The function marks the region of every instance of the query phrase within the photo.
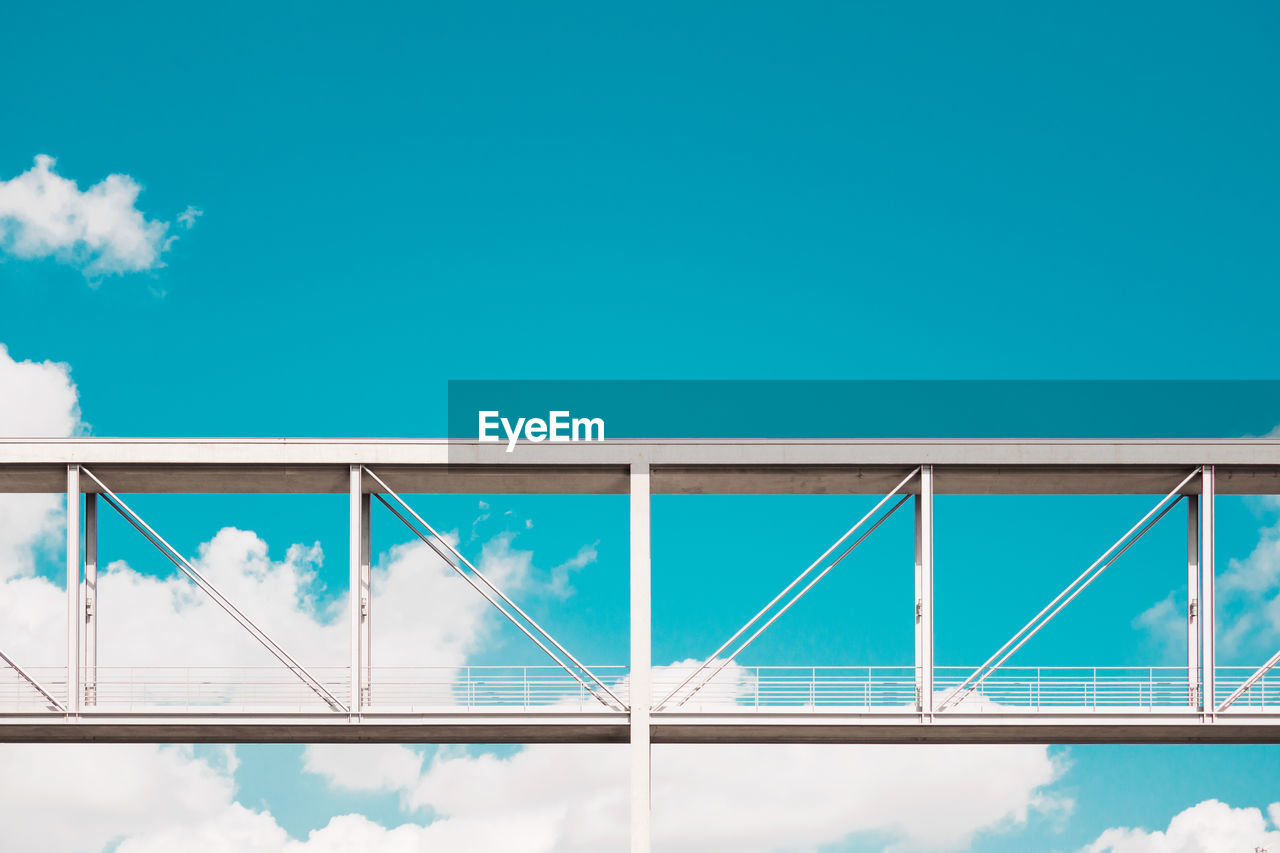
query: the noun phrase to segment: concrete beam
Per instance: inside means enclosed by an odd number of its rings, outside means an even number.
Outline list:
[[[1049,715],[984,719],[978,715],[938,715],[932,723],[922,723],[918,713],[900,715],[816,714],[658,714],[652,723],[651,736],[654,744],[917,743],[1026,743],[1043,744],[1108,743],[1199,743],[1280,744],[1280,714],[1224,714],[1208,725],[1196,713],[1162,714],[1145,711],[1129,715]],[[355,722],[345,715],[113,715],[88,713],[72,721],[59,714],[0,716],[0,743],[110,742],[175,743],[628,743],[631,726],[627,714],[369,714]]]
[[[1197,464],[1215,465],[1219,494],[1280,494],[1280,439],[1108,441],[800,441],[790,440],[622,441],[519,445],[512,454],[493,444],[423,440],[203,439],[0,439],[0,492],[61,493],[67,464],[87,464],[116,490],[126,493],[346,493],[351,464],[374,465],[392,488],[405,493],[456,494],[627,494],[630,464],[638,459],[650,463],[653,494],[882,494],[915,465],[934,464],[937,494],[1161,494]]]

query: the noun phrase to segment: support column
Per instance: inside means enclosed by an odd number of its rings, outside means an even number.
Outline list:
[[[1186,499],[1188,508],[1187,543],[1187,642],[1188,704],[1193,708],[1201,708],[1200,685],[1200,617],[1199,613],[1200,559],[1200,530],[1199,495],[1188,495]]]
[[[96,705],[97,645],[98,626],[97,597],[97,502],[95,493],[89,492],[84,495],[84,551],[83,614],[85,635],[84,640],[84,703],[87,707]]]
[[[1203,705],[1206,714],[1211,719],[1216,705],[1215,676],[1214,559],[1214,509],[1215,487],[1213,466],[1205,466],[1203,470],[1200,515],[1200,537],[1201,555],[1200,560],[1201,592],[1200,596],[1201,654]]]
[[[359,587],[361,606],[360,644],[361,654],[361,708],[371,705],[371,535],[371,495],[365,492],[361,497],[361,540],[360,583]]]
[[[364,551],[363,540],[363,516],[364,498],[362,484],[362,465],[351,465],[349,475],[349,623],[350,637],[349,707],[353,716],[361,711],[364,679],[362,671],[363,657],[362,650],[363,602],[361,565]]]
[[[933,465],[923,465],[920,472],[920,490],[915,499],[915,653],[917,708],[926,719],[931,719],[934,708],[933,574]]]
[[[634,462],[630,470],[630,702],[630,853],[650,853],[651,794],[650,683],[651,653],[651,603],[650,468],[648,462]]]
[[[66,505],[66,580],[67,602],[67,650],[66,673],[67,696],[66,707],[68,714],[77,714],[81,709],[80,668],[80,624],[81,620],[80,595],[81,556],[80,549],[81,530],[80,517],[80,470],[78,465],[67,465]]]

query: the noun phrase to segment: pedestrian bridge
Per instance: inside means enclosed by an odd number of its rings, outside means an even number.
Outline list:
[[[0,439],[0,492],[67,494],[67,659],[57,667],[39,666],[0,652],[0,741],[157,741],[628,742],[646,753],[650,742],[1280,742],[1280,653],[1249,668],[1217,665],[1214,646],[1214,503],[1216,494],[1280,494],[1280,440],[1022,441],[898,441],[684,440],[520,444],[514,449],[466,441],[242,439]],[[650,654],[650,498],[652,494],[742,494],[880,494],[879,502],[699,666],[653,667]],[[989,659],[964,666],[938,665],[933,650],[933,498],[935,494],[1148,494],[1160,499]],[[307,660],[272,639],[272,626],[256,624],[136,511],[125,496],[140,493],[347,493],[350,507],[350,659],[341,666]],[[586,665],[441,536],[401,493],[590,493],[630,495],[630,660]],[[546,666],[380,667],[370,647],[370,511],[379,502],[544,654]],[[744,666],[742,652],[894,513],[910,503],[915,519],[915,578],[915,659],[898,666]],[[253,668],[117,666],[98,661],[97,516],[105,507],[119,514],[271,655],[278,665]],[[1183,508],[1187,534],[1186,665],[1175,667],[1032,666],[1024,645],[1177,506]]]

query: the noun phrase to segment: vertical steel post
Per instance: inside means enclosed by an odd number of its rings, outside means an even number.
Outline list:
[[[650,853],[651,794],[650,685],[651,649],[651,602],[650,467],[647,462],[632,462],[630,469],[630,804],[630,853]]]
[[[361,564],[363,553],[363,511],[362,465],[351,465],[349,484],[349,604],[350,682],[349,705],[352,715],[358,714],[362,707],[362,687],[363,683],[362,666],[363,659],[361,645],[362,614]]]
[[[1199,587],[1200,583],[1200,530],[1199,495],[1187,495],[1188,509],[1187,544],[1187,656],[1188,678],[1188,704],[1194,708],[1201,708],[1200,685],[1200,613]]]
[[[80,549],[81,528],[80,519],[80,469],[78,465],[67,465],[66,502],[66,581],[67,603],[67,650],[66,673],[67,696],[66,709],[69,714],[79,713],[81,706],[80,675],[80,624],[81,620],[80,597],[81,556]]]
[[[1202,701],[1205,714],[1211,719],[1216,707],[1215,673],[1214,554],[1214,519],[1215,487],[1213,466],[1204,466],[1202,474],[1202,485],[1200,513],[1200,542],[1201,552],[1200,565],[1201,587],[1200,602],[1202,689]]]
[[[361,497],[361,548],[360,571],[361,620],[360,633],[361,665],[361,708],[371,705],[371,560],[371,494],[364,493]]]
[[[933,465],[922,465],[920,471],[920,490],[915,499],[915,651],[917,708],[927,718],[931,718],[934,708],[933,573]]]
[[[89,492],[84,495],[84,548],[83,615],[85,631],[84,642],[84,668],[85,672],[84,699],[85,706],[96,706],[96,694],[98,616],[97,607],[97,502],[95,493]]]

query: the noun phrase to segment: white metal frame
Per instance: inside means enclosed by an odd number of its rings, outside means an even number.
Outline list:
[[[1008,640],[988,659],[946,697],[938,707],[938,711],[944,711],[981,687],[984,681],[998,669],[1125,553],[1182,499],[1182,490],[1202,471],[1198,469],[1188,475],[1086,569]]]
[[[934,713],[934,682],[935,678],[933,620],[933,506],[934,488],[933,465],[923,465],[920,470],[920,487],[915,503],[915,657],[916,703],[923,721],[931,720]]]
[[[57,741],[98,740],[321,741],[630,742],[631,851],[646,853],[650,848],[651,744],[662,743],[906,742],[1280,742],[1280,687],[1265,678],[1280,662],[1280,652],[1255,671],[1217,668],[1214,647],[1214,501],[1220,484],[1234,493],[1280,493],[1280,441],[664,441],[522,446],[513,454],[473,443],[432,441],[0,439],[0,491],[65,493],[67,500],[67,664],[50,675],[0,654],[17,676],[12,710],[0,695],[0,740]],[[89,469],[101,470],[126,492],[216,491],[349,492],[350,663],[339,672],[317,676],[302,668],[212,586]],[[675,689],[651,682],[651,495],[717,492],[889,494]],[[413,493],[437,491],[627,493],[630,499],[630,660],[625,693],[580,663],[472,565],[386,484],[385,476]],[[1147,493],[1195,468],[1188,477],[1017,635],[977,670],[935,666],[933,633],[934,499],[936,492]],[[97,509],[101,497],[286,665],[260,686],[267,697],[293,672],[293,691],[324,697],[328,710],[190,707],[218,689],[238,690],[242,683],[189,674],[155,674],[157,690],[169,685],[187,705],[172,711],[144,704],[121,712],[112,702],[121,685],[118,671],[98,668]],[[377,699],[371,649],[371,500],[382,503],[573,678],[465,673],[463,708],[395,708]],[[811,667],[792,673],[753,668],[754,702],[724,701],[712,679],[906,501],[904,488],[915,478],[915,661],[897,672]],[[1007,659],[1182,499],[1187,501],[1187,668],[1133,673],[1096,668],[1089,672],[1007,667]],[[398,688],[451,690],[457,676],[446,672],[412,675]],[[954,701],[985,684],[993,702]],[[1185,684],[1186,703],[1166,704]],[[1218,702],[1218,676],[1232,692]],[[328,685],[350,693],[345,706]],[[858,531],[861,537],[827,562]]]
[[[101,497],[170,561],[287,668],[291,671],[335,711],[347,712],[348,708],[321,682],[290,655],[190,563],[187,559],[152,528],[99,478],[86,467],[78,466],[75,474],[83,473],[96,484]],[[77,523],[73,525],[79,506],[79,495],[68,495],[68,592],[70,629],[68,639],[68,712],[75,713],[80,707],[78,654],[79,602],[80,571],[78,548],[80,533]]]
[[[922,471],[917,467],[863,516],[812,563],[798,575],[758,612],[743,625],[692,673],[655,706],[655,710],[662,710],[707,669],[711,672],[678,699],[676,707],[684,704],[715,678],[749,646],[876,530],[885,521],[911,497],[906,495],[884,513],[857,539],[843,551],[725,658],[720,657],[731,645],[767,614],[802,581],[816,569],[851,536],[874,517]]]
[[[605,706],[618,710],[626,710],[626,704],[619,699],[613,690],[544,629],[440,534],[381,478],[366,466],[361,469],[383,492],[373,494],[387,509],[510,622],[530,639],[550,658],[576,680]],[[426,534],[413,524],[382,495],[388,495],[425,530]],[[548,643],[568,659],[568,664],[549,648]],[[495,600],[494,596],[501,600],[510,610]],[[608,697],[600,696],[600,690]]]

